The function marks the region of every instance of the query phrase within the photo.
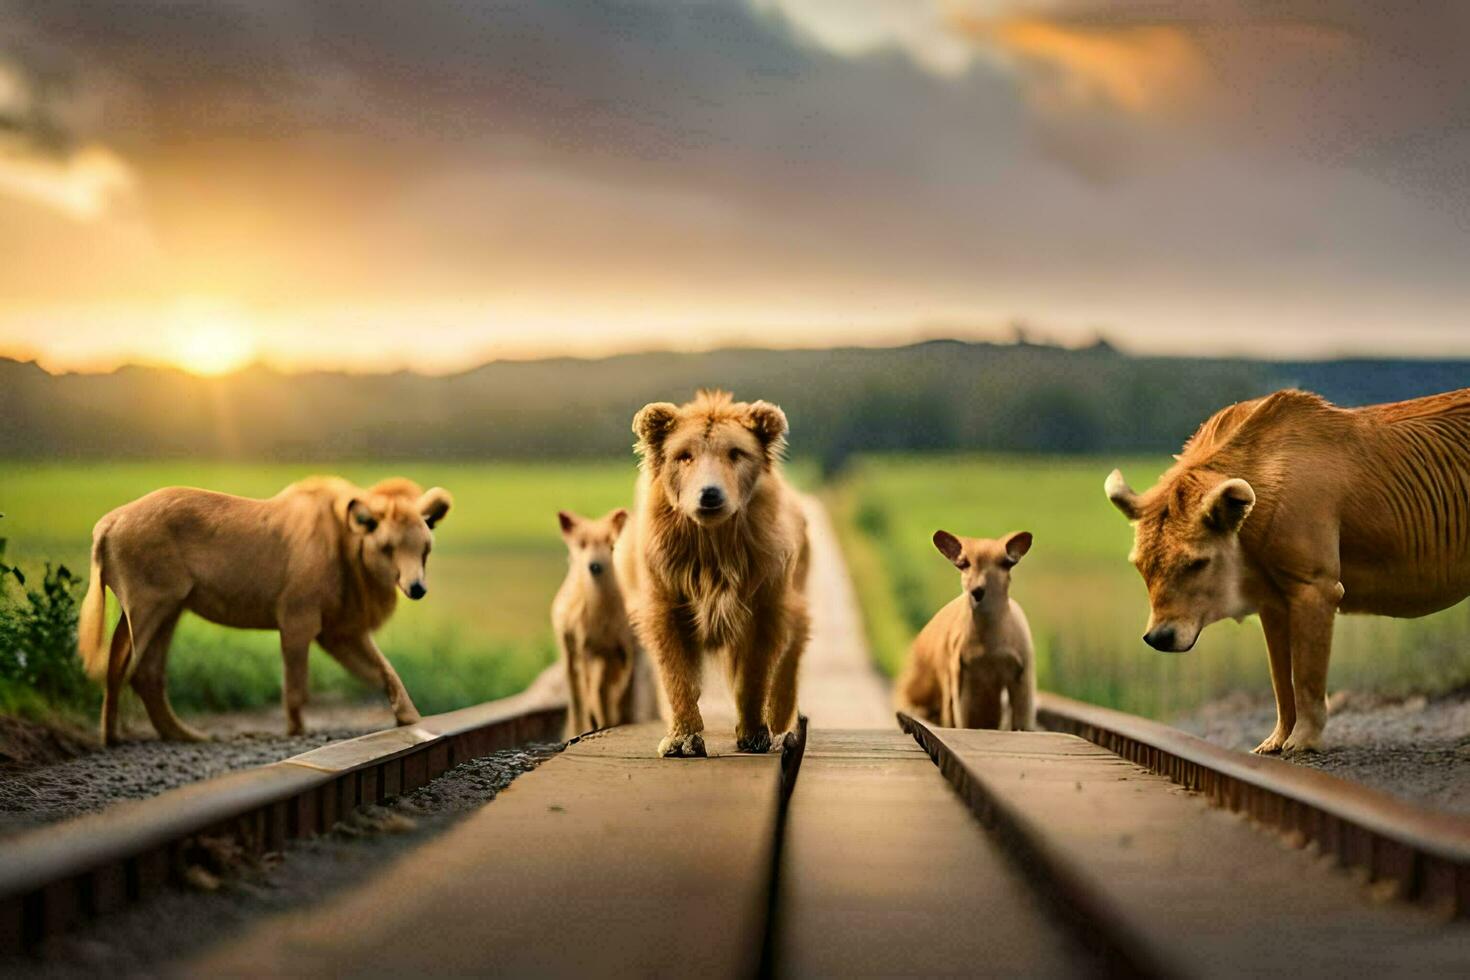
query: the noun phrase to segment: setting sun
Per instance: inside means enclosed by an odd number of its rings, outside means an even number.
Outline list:
[[[237,317],[221,311],[196,311],[182,316],[173,334],[169,359],[179,367],[194,374],[211,376],[223,374],[243,367],[253,359],[257,351],[256,340],[250,328]]]

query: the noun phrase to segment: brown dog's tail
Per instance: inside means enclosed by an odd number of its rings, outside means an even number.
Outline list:
[[[103,551],[105,530],[99,526],[94,533],[90,570],[89,586],[81,608],[78,625],[78,651],[87,674],[95,680],[104,680],[108,671],[109,652],[105,639],[106,617],[106,591],[103,579]]]

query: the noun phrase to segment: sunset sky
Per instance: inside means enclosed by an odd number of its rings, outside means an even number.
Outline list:
[[[755,344],[879,343],[922,335],[1001,336],[1016,318],[1063,342],[1084,343],[1099,330],[1130,351],[1282,355],[1470,353],[1470,4],[1228,0],[1172,4],[1149,0],[650,0],[421,3],[95,2],[0,0],[0,352],[60,369],[106,369],[125,361],[169,362],[209,373],[259,359],[286,368],[457,370],[490,357]]]

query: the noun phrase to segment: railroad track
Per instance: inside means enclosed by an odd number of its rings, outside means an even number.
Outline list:
[[[685,971],[718,976],[844,974],[857,972],[1190,975],[1354,970],[1463,972],[1470,967],[1470,926],[1465,925],[1470,821],[1429,813],[1321,773],[1223,750],[1153,722],[1048,695],[1042,705],[1043,734],[946,730],[900,715],[902,730],[809,728],[768,757],[741,755],[715,736],[709,760],[652,759],[657,725],[630,726],[582,737],[465,821],[358,891],[200,957],[191,970],[258,973],[455,972],[639,974]],[[176,878],[193,839],[224,834],[257,851],[327,829],[352,809],[422,785],[461,760],[557,733],[564,714],[544,697],[507,699],[346,742],[7,840],[0,880],[7,946],[22,948],[149,895]],[[428,950],[416,940],[426,929],[464,939]]]

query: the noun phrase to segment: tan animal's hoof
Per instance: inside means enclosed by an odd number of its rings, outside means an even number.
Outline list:
[[[188,742],[206,742],[211,741],[211,736],[189,727],[180,725],[177,729],[171,731],[166,735],[160,735],[164,739],[169,741]]]
[[[1284,740],[1279,735],[1273,734],[1264,740],[1251,751],[1255,754],[1268,755],[1273,755],[1281,753]]]
[[[692,733],[681,735],[670,733],[661,742],[658,749],[659,757],[706,757],[707,753],[702,736],[698,733]]]
[[[1282,744],[1281,750],[1284,755],[1312,752],[1320,752],[1322,748],[1321,734],[1301,735],[1295,733]]]
[[[769,752],[772,745],[771,732],[767,726],[763,725],[751,733],[737,736],[736,747],[738,752],[762,754]]]

